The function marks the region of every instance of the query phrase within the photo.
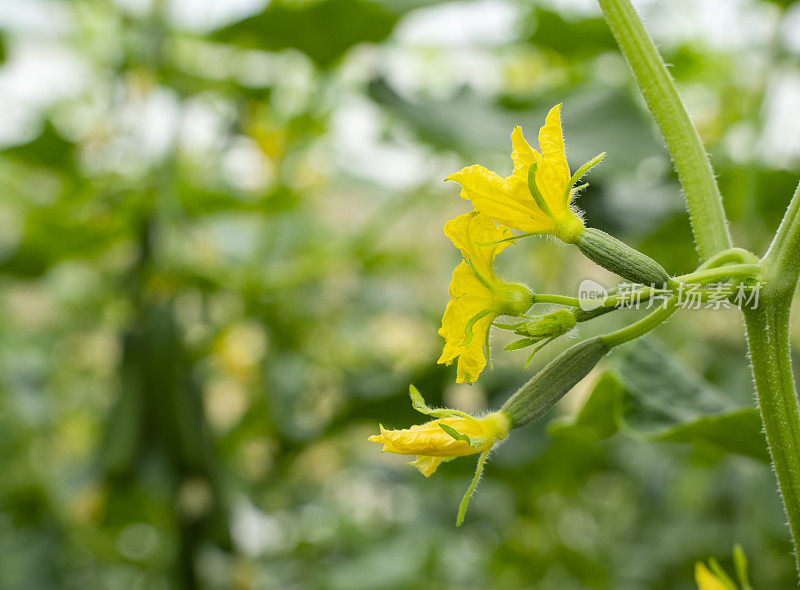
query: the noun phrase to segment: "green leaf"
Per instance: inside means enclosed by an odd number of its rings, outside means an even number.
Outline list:
[[[398,14],[389,11],[377,3],[364,0],[324,0],[313,2],[299,2],[275,0],[262,12],[217,31],[213,36],[214,40],[251,48],[278,51],[289,48],[300,50],[322,68],[332,67],[352,47],[363,42],[379,42],[388,37],[398,19]]]
[[[62,137],[52,123],[48,120],[44,124],[38,136],[30,142],[9,148],[4,151],[4,156],[19,160],[27,164],[59,170],[71,175],[74,164],[74,158],[76,149],[75,145]]]
[[[567,436],[589,441],[605,440],[617,432],[638,440],[689,443],[696,447],[738,454],[768,463],[769,457],[762,434],[760,417],[757,409],[740,406],[684,364],[649,340],[640,340],[617,359],[617,365],[599,378],[592,392],[577,415],[573,419],[556,421],[549,426],[552,436]]]
[[[697,447],[708,445],[733,453],[747,456],[765,463],[769,463],[769,455],[762,436],[762,426],[758,409],[743,409],[726,415],[702,418],[673,428],[654,439],[669,442],[690,443]]]
[[[482,96],[466,90],[447,100],[418,99],[412,102],[397,92],[386,80],[379,78],[370,82],[369,95],[374,101],[385,106],[412,125],[420,139],[436,147],[449,150],[456,148],[469,159],[483,159],[487,154],[508,153],[510,146],[509,134],[516,124],[522,126],[528,138],[532,141],[552,104],[563,101],[565,105],[564,118],[565,135],[569,138],[569,157],[579,162],[594,157],[598,150],[608,146],[608,137],[626,137],[625,142],[614,144],[613,157],[607,159],[595,176],[609,178],[622,173],[649,157],[663,157],[663,149],[654,137],[650,122],[643,117],[631,116],[631,112],[638,112],[639,107],[628,94],[616,89],[599,90],[595,88],[576,87],[567,94],[545,96],[526,106],[524,110],[506,110]],[[508,239],[512,241],[532,234],[522,234]]]
[[[600,376],[593,389],[583,406],[575,417],[570,419],[556,419],[549,425],[549,431],[552,436],[568,436],[572,438],[594,442],[607,439],[619,431],[619,419],[618,410],[625,395],[624,388],[617,378],[609,371]]]
[[[576,19],[567,21],[559,13],[540,8],[536,8],[531,16],[535,23],[535,31],[528,37],[528,42],[539,47],[555,50],[558,54],[578,60],[593,56],[605,52],[614,50],[616,46],[613,38],[603,20],[599,18]]]

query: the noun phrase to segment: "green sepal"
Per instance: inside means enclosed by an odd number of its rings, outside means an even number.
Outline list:
[[[733,549],[733,559],[735,571],[742,590],[753,590],[749,580],[749,571],[748,561],[741,545],[737,543]]]
[[[526,371],[529,365],[536,353],[537,353],[543,348],[557,338],[559,336],[552,336],[543,342],[533,350],[527,358],[523,366]]]
[[[484,465],[489,453],[489,449],[481,453],[478,460],[475,473],[470,485],[467,490],[461,501],[459,508],[456,524],[457,527],[460,527],[464,520],[470,498],[474,492],[483,470]]]
[[[493,370],[493,367],[491,355],[491,349],[489,337],[490,337],[490,330],[487,330],[485,336],[484,343],[484,347],[485,355],[487,363],[489,370]]]
[[[530,165],[528,172],[528,185],[529,191],[539,207],[546,215],[552,219],[553,215],[549,207],[538,189],[535,180],[536,173],[538,166],[536,163]]]
[[[574,186],[578,181],[583,176],[590,170],[601,162],[606,155],[606,152],[602,152],[581,166],[571,177],[567,187],[565,190],[564,199],[565,204],[569,204],[570,197]],[[577,187],[573,190],[578,191],[581,187]]]
[[[460,433],[450,426],[446,424],[438,423],[439,427],[456,441],[462,441],[466,443],[473,448],[479,449],[483,442],[482,440],[476,439],[474,443],[471,438],[467,434]]]
[[[505,346],[504,349],[510,351],[522,349],[532,345],[538,342],[538,340],[530,338],[522,338],[511,343]]]
[[[430,408],[425,402],[423,397],[417,388],[413,384],[409,384],[409,393],[413,408],[420,413],[431,416],[435,418],[442,418],[456,416],[468,419],[473,419],[475,418],[463,412],[456,410],[444,408],[445,409],[438,409]]]
[[[529,233],[524,233],[505,238],[500,239],[489,242],[479,242],[475,244],[482,247],[494,245],[501,243],[508,242],[514,242],[515,240],[530,237],[541,235],[542,232],[527,232]]]
[[[716,559],[712,557],[708,562],[712,572],[727,589],[731,590],[739,590],[736,584],[724,570]]]
[[[468,321],[465,327],[465,338],[459,346],[463,347],[468,345],[472,340],[474,336],[473,333],[473,327],[478,321],[492,312],[492,309],[485,309],[474,316]]]
[[[482,285],[491,291],[492,289],[492,285],[479,273],[470,260],[465,259],[464,260],[472,270],[475,276]]]
[[[519,322],[515,324],[509,324],[497,322],[494,322],[492,325],[495,327],[505,330],[512,331],[516,331],[517,329],[525,324],[525,322]],[[523,315],[522,317],[528,317]]]

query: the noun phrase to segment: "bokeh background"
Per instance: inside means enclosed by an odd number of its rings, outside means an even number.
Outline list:
[[[675,175],[656,129],[593,1],[274,0],[2,0],[0,7],[0,584],[3,589],[91,588],[384,589],[689,589],[695,560],[716,556],[729,568],[732,544],[743,543],[757,589],[793,588],[795,577],[787,531],[755,415],[740,318],[734,311],[686,311],[661,328],[639,355],[619,350],[540,423],[515,432],[490,461],[463,528],[454,528],[456,508],[475,465],[469,458],[449,463],[428,480],[365,440],[378,426],[405,427],[418,421],[405,392],[413,381],[432,402],[474,411],[495,407],[576,336],[543,350],[525,372],[525,351],[502,352],[507,336],[494,335],[495,368],[472,387],[454,385],[454,368],[438,366],[438,327],[457,253],[441,232],[444,221],[470,208],[444,176],[476,161],[505,174],[510,170],[510,130],[521,123],[532,141],[548,107],[562,100],[570,165],[608,151],[579,201],[590,223],[631,242],[678,274],[693,270],[697,262]],[[637,1],[711,154],[738,245],[763,251],[800,176],[800,4],[747,0]],[[573,293],[583,278],[615,281],[570,249],[545,240],[527,240],[503,253],[498,272],[542,291]],[[580,328],[580,338],[629,323],[636,312],[617,312]]]

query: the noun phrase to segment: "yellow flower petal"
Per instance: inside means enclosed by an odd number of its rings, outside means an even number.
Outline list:
[[[511,136],[512,142],[512,149],[511,158],[514,164],[514,170],[512,174],[523,181],[527,183],[528,173],[529,167],[533,164],[541,161],[541,156],[536,150],[532,148],[524,137],[521,126],[516,126],[512,132]]]
[[[452,299],[447,304],[442,321],[442,326],[438,332],[446,340],[443,351],[437,363],[450,365],[455,358],[459,358],[457,369],[457,382],[472,382],[476,380],[486,364],[483,348],[486,335],[497,313],[490,313],[473,324],[472,329],[472,339],[464,346],[467,325],[476,315],[486,310],[491,310],[494,304],[493,295],[478,279],[471,268],[466,262],[461,262],[453,272],[449,291]]]
[[[561,121],[561,108],[562,104],[558,104],[551,108],[546,117],[545,124],[540,128],[538,139],[542,158],[560,164],[563,173],[565,173],[568,181],[569,177],[569,169],[565,154],[565,149]]]
[[[444,459],[443,457],[437,457],[418,455],[416,460],[408,464],[417,468],[426,478],[433,474]]]
[[[451,300],[446,307],[439,333],[446,340],[442,354],[438,360],[440,364],[450,364],[458,356],[457,383],[475,381],[486,365],[483,346],[492,322],[499,314],[517,315],[526,311],[533,302],[531,291],[522,285],[506,283],[497,279],[493,269],[493,258],[512,243],[499,241],[512,237],[512,232],[504,226],[498,226],[492,218],[480,212],[474,211],[449,220],[444,227],[445,233],[461,252],[465,260],[454,269],[449,289]]]
[[[527,181],[512,175],[505,178],[479,165],[474,165],[465,168],[458,172],[450,175],[445,179],[458,182],[462,185],[461,197],[471,201],[475,209],[491,217],[501,224],[526,232],[536,232],[547,233],[552,230],[553,225],[551,220],[538,206],[528,188]]]
[[[539,132],[539,142],[542,153],[542,161],[537,169],[536,178],[537,187],[556,218],[566,212],[567,206],[564,197],[570,178],[570,172],[566,158],[560,116],[561,103],[550,110],[542,127]]]
[[[479,165],[469,166],[446,178],[459,182],[462,186],[461,197],[472,201],[475,209],[493,218],[499,223],[526,233],[543,233],[556,235],[567,241],[572,241],[582,231],[583,223],[569,208],[571,193],[567,190],[571,177],[566,157],[560,117],[561,104],[553,107],[547,114],[544,125],[540,128],[538,137],[541,153],[536,151],[525,139],[520,127],[515,127],[511,134],[513,171],[509,177],[503,177]],[[529,169],[535,162],[537,166],[535,180],[537,188],[547,206],[540,207],[531,193],[528,183]],[[549,213],[541,209],[549,209]]]
[[[492,218],[477,211],[473,211],[459,216],[447,222],[444,227],[444,232],[453,243],[461,252],[463,257],[474,266],[478,273],[487,280],[494,275],[492,267],[492,261],[494,257],[511,244],[511,242],[502,242],[485,246],[479,245],[509,238],[513,235],[511,231],[502,225],[498,226]]]
[[[695,580],[698,586],[698,590],[730,590],[727,586],[720,581],[703,563],[699,562],[695,565]]]

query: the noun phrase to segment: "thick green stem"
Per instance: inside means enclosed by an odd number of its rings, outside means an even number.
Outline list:
[[[683,188],[698,252],[702,260],[730,247],[731,243],[721,197],[711,165],[700,139],[679,97],[674,84],[659,53],[644,28],[629,0],[599,0],[606,21],[620,49],[629,62],[637,83],[663,135]]]
[[[793,377],[789,339],[791,306],[800,271],[800,187],[798,187],[770,248],[763,261],[765,283],[759,308],[744,310],[751,363],[764,428],[788,521],[795,550],[796,566],[800,570],[800,448],[800,412]]]
[[[748,344],[762,421],[785,509],[795,550],[796,564],[800,572],[800,562],[797,558],[800,545],[800,414],[793,380],[789,342],[789,316],[790,306],[783,302],[775,304],[766,295],[757,309],[745,311]]]

